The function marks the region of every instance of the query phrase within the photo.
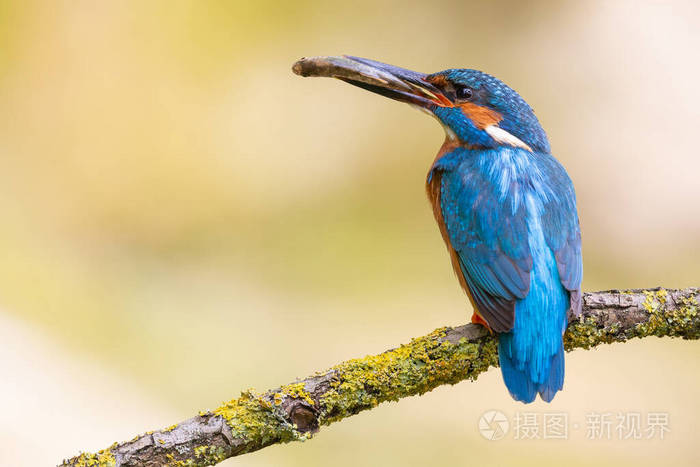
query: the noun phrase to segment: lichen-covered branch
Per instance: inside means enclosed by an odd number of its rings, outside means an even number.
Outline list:
[[[201,466],[217,464],[227,458],[254,451],[273,444],[307,439],[321,427],[371,408],[385,401],[396,401],[405,397],[422,394],[444,384],[454,384],[466,379],[473,380],[490,367],[498,365],[496,338],[479,325],[469,324],[453,328],[445,327],[378,355],[348,361],[302,380],[262,393],[250,391],[210,412],[201,412],[195,417],[162,430],[147,433],[94,454],[85,454],[63,461],[62,466]],[[583,315],[571,319],[565,338],[566,349],[591,348],[603,343],[624,342],[632,338],[653,336],[700,339],[700,288],[678,290],[657,288],[645,290],[615,290],[583,294]]]

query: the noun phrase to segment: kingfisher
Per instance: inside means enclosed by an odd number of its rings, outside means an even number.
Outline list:
[[[551,153],[549,141],[532,109],[518,93],[495,77],[474,69],[450,69],[430,74],[416,72],[372,60],[350,56],[303,58],[294,64],[293,71],[298,75],[333,77],[369,91],[410,105],[436,118],[444,128],[446,137],[427,174],[426,190],[455,273],[473,308],[472,322],[480,324],[497,335],[499,362],[504,383],[513,399],[526,403],[533,402],[537,396],[548,403],[564,387],[564,364],[563,334],[571,317],[580,315],[582,268],[581,237],[573,183],[564,168]]]

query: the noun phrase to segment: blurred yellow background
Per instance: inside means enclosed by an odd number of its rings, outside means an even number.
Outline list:
[[[465,323],[472,311],[455,278],[424,193],[424,176],[444,136],[434,120],[396,103],[331,80],[302,79],[290,73],[291,64],[301,56],[348,53],[427,72],[458,66],[482,69],[506,81],[531,103],[577,188],[584,243],[584,289],[699,285],[700,187],[698,172],[700,9],[696,2],[374,2],[0,1],[0,341],[0,465],[51,465],[82,450],[95,450],[147,430],[167,426],[237,395],[246,388],[268,389],[349,358],[376,353],[442,326]],[[460,465],[698,465],[700,343],[649,339],[567,355],[567,384],[551,405],[521,406],[509,398],[496,369],[477,380],[377,408],[325,429],[308,443],[272,447],[224,463],[243,466]],[[588,440],[584,426],[572,431],[569,441],[483,440],[476,427],[480,414],[496,408],[511,416],[521,411],[564,412],[582,426],[588,412],[668,412],[671,430],[663,441]]]

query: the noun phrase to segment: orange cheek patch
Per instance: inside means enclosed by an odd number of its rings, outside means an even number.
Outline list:
[[[488,108],[467,102],[468,103],[459,104],[459,106],[466,117],[470,119],[478,129],[482,130],[488,126],[498,124],[502,119],[501,114]]]

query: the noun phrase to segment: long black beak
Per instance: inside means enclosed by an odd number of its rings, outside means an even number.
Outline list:
[[[395,100],[428,109],[437,105],[446,105],[450,102],[439,89],[425,80],[426,74],[405,69],[367,59],[349,56],[323,56],[317,57],[303,58],[295,63],[292,69],[294,73],[301,76],[332,77]]]

